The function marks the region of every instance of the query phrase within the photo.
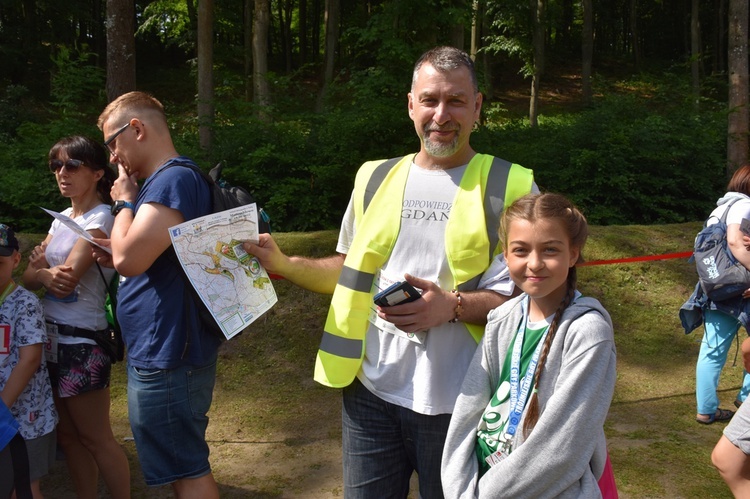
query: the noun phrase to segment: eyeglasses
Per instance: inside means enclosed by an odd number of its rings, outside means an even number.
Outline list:
[[[128,122],[114,133],[111,137],[106,140],[105,139],[104,145],[107,147],[111,154],[115,155],[114,149],[110,146],[114,140],[130,126],[130,123]]]
[[[64,166],[67,172],[71,174],[76,174],[79,170],[81,166],[85,166],[83,161],[75,159],[68,159],[64,162],[58,159],[54,159],[49,162],[49,168],[52,173],[59,173]]]

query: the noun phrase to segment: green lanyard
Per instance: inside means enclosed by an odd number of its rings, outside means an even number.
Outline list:
[[[2,305],[8,295],[12,293],[15,289],[17,285],[16,284],[12,279],[9,284],[0,296],[0,305]]]

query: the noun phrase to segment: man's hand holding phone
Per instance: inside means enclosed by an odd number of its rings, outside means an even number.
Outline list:
[[[384,307],[395,306],[404,303],[408,303],[421,298],[421,295],[412,285],[405,281],[401,281],[395,283],[384,290],[381,291],[374,296],[374,303],[379,306]]]
[[[443,290],[434,282],[405,274],[404,284],[398,283],[393,288],[400,294],[386,293],[389,289],[377,294],[384,294],[393,299],[403,298],[398,304],[388,305],[382,305],[375,302],[378,306],[377,313],[379,317],[393,324],[403,331],[408,332],[425,331],[432,327],[448,322],[454,315],[453,311],[455,307],[450,300],[451,293]],[[410,290],[421,290],[421,294],[415,294]]]

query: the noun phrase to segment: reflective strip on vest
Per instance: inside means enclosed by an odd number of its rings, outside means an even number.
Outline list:
[[[319,350],[337,356],[354,359],[359,359],[362,352],[364,341],[362,340],[349,339],[324,331]]]
[[[401,209],[408,174],[414,155],[405,157],[366,163],[361,167],[356,177],[353,197],[356,233],[334,292],[316,362],[314,379],[327,386],[342,387],[350,384],[359,370],[364,356],[365,339],[372,302],[371,292],[375,274],[388,259],[400,231]],[[534,174],[528,169],[491,156],[477,154],[468,165],[459,185],[446,227],[446,253],[456,287],[461,290],[473,290],[499,249],[497,232],[501,211],[517,197],[530,192]],[[484,332],[484,326],[462,323],[477,342]]]
[[[374,274],[361,271],[343,265],[341,273],[338,282],[341,285],[355,291],[368,292],[370,291],[374,278]]]

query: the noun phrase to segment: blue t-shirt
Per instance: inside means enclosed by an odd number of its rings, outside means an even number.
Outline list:
[[[126,279],[119,287],[117,314],[127,348],[129,364],[135,367],[150,369],[170,369],[185,365],[203,365],[214,355],[220,343],[220,339],[206,332],[198,318],[197,310],[175,261],[170,259],[164,251],[144,273]],[[156,203],[180,211],[186,221],[211,213],[210,188],[199,174],[190,169],[173,165],[195,164],[189,159],[181,156],[169,161],[146,180],[141,188],[135,203],[135,213],[145,203]]]

